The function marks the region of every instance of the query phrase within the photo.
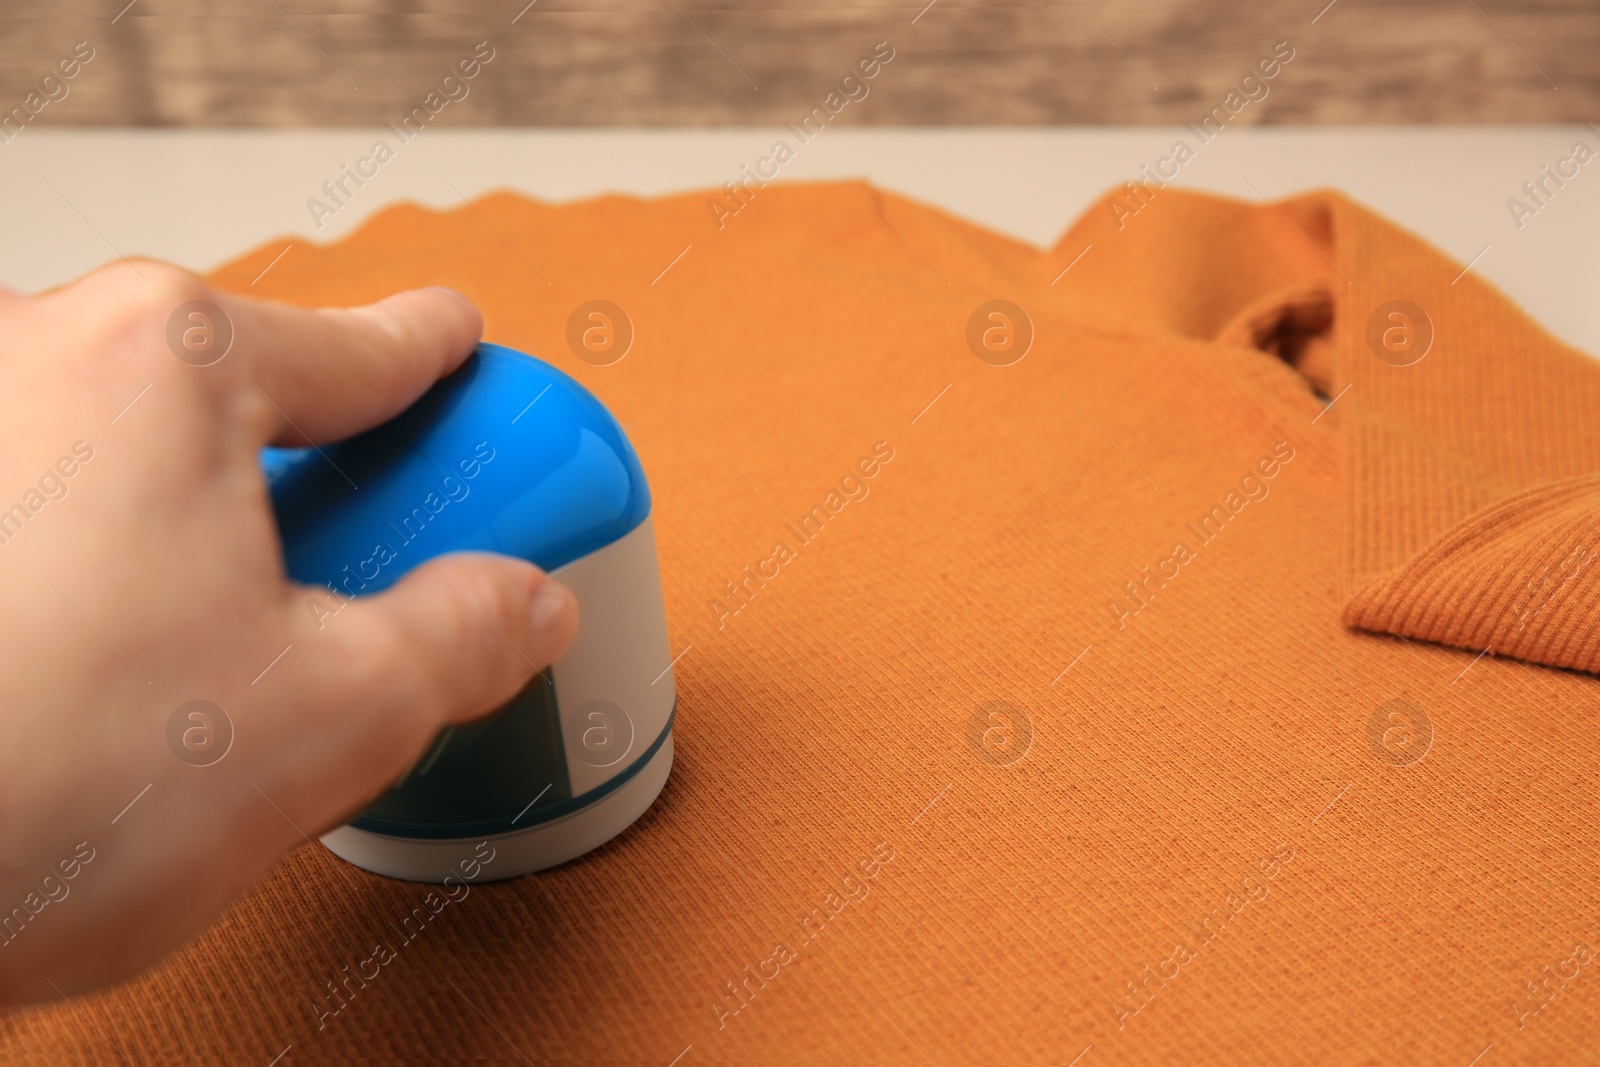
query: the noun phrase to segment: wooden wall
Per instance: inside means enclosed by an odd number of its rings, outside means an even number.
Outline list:
[[[0,109],[10,112],[81,39],[90,42],[96,57],[33,119],[54,126],[350,126],[392,121],[421,103],[455,61],[486,39],[495,55],[446,117],[451,125],[502,126],[760,125],[791,121],[818,104],[847,69],[886,40],[896,56],[871,84],[871,97],[842,117],[863,124],[1138,124],[1186,122],[1216,106],[1252,63],[1286,39],[1296,56],[1241,118],[1264,123],[1538,123],[1600,120],[1600,0],[1385,2],[1358,0],[1187,4],[1163,0],[936,0],[831,2],[731,0],[527,0],[357,0],[325,6],[305,0],[137,0],[124,10],[125,0],[0,0]]]

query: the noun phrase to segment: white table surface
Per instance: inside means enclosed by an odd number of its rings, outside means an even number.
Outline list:
[[[29,292],[64,282],[121,254],[154,256],[202,272],[268,239],[289,235],[334,240],[389,203],[406,199],[444,208],[491,189],[508,188],[546,200],[566,201],[608,192],[656,195],[721,185],[768,150],[779,130],[528,131],[427,129],[408,145],[318,230],[305,203],[339,168],[364,154],[380,131],[82,131],[33,128],[0,149],[0,285]],[[1464,264],[1480,255],[1473,269],[1509,293],[1554,334],[1594,355],[1600,349],[1600,159],[1590,162],[1519,228],[1506,202],[1581,140],[1600,152],[1600,137],[1592,127],[1230,129],[1202,148],[1175,184],[1251,199],[1281,196],[1323,186],[1337,187],[1428,238]],[[839,129],[801,146],[780,179],[864,178],[1034,244],[1049,245],[1094,198],[1168,152],[1178,129]]]

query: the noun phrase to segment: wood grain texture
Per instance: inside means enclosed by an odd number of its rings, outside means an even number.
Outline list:
[[[1214,108],[1256,59],[1287,39],[1296,58],[1239,120],[1251,123],[1537,123],[1600,119],[1600,3],[1590,0],[1402,2],[1350,0],[1240,4],[1097,0],[996,3],[867,0],[846,6],[748,0],[535,0],[394,3],[356,0],[331,11],[305,0],[134,0],[69,0],[51,5],[5,0],[0,3],[0,107],[9,113],[78,40],[91,41],[96,58],[31,121],[48,125],[263,126],[353,126],[393,122],[419,104],[452,64],[487,39],[496,57],[439,121],[470,126],[764,125],[793,121],[817,105],[849,67],[887,40],[896,56],[840,121],[874,125],[969,124],[1149,124],[1187,122]]]

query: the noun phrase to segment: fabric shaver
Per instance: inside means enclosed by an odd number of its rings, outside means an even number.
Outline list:
[[[445,729],[398,783],[356,819],[321,838],[334,854],[369,871],[407,880],[440,882],[486,838],[494,846],[495,863],[481,867],[484,880],[510,877],[550,867],[597,848],[634,822],[660,794],[672,766],[676,696],[647,480],[633,448],[609,411],[577,381],[542,361],[501,346],[482,343],[468,361],[395,419],[349,440],[317,449],[268,450],[262,455],[290,578],[328,590],[329,615],[341,599],[379,592],[429,557],[460,550],[487,550],[530,560],[571,589],[578,602],[581,623],[571,648],[504,707],[482,720]]]

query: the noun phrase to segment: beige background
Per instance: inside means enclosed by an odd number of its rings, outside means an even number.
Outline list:
[[[75,41],[89,39],[98,54],[68,97],[45,115],[51,125],[351,126],[380,124],[406,112],[473,42],[491,40],[497,58],[453,123],[476,126],[768,125],[791,120],[816,104],[829,84],[880,40],[890,40],[898,56],[867,105],[844,117],[862,125],[1179,124],[1209,110],[1255,59],[1286,38],[1297,51],[1295,62],[1267,99],[1244,116],[1251,123],[1580,123],[1600,117],[1600,5],[1591,0],[1384,2],[1368,0],[1177,3],[1172,0],[954,0],[821,4],[808,0],[536,0],[439,0],[321,4],[305,0],[134,0],[5,0],[0,5],[0,105],[9,110]]]
[[[8,213],[0,253],[0,284],[30,291],[66,281],[119,255],[152,255],[201,271],[288,234],[326,242],[342,236],[388,204],[407,199],[447,211],[488,190],[504,188],[556,202],[612,191],[650,196],[716,188],[765,153],[782,130],[534,131],[429,129],[414,140],[318,229],[305,202],[369,148],[379,131],[39,131],[0,149],[0,202]],[[1519,230],[1505,202],[1580,139],[1600,151],[1600,136],[1586,126],[1485,129],[1229,130],[1203,147],[1179,175],[1178,184],[1244,198],[1279,197],[1314,188],[1335,186],[1401,222],[1509,293],[1555,334],[1593,354],[1600,353],[1600,302],[1594,301],[1594,279],[1600,276],[1600,157],[1589,164]],[[875,182],[1036,245],[1049,245],[1101,195],[1167,152],[1181,128],[1125,130],[830,130],[803,146],[780,174],[783,181],[850,178]]]

